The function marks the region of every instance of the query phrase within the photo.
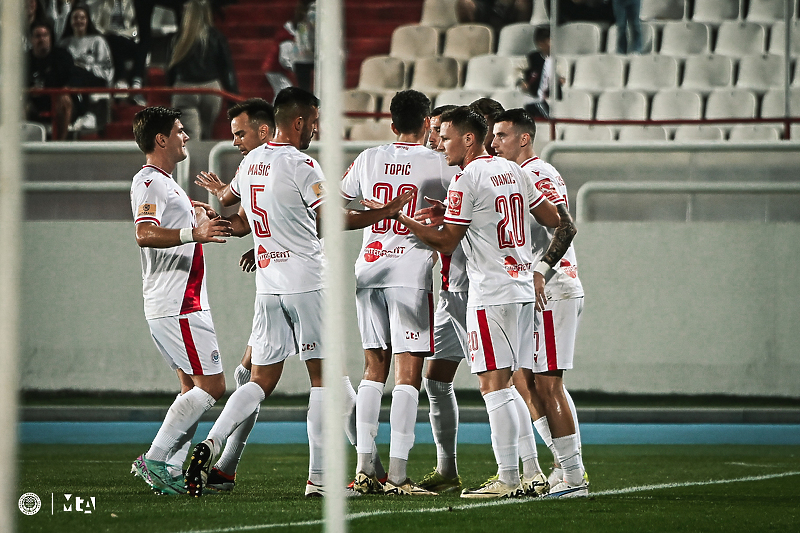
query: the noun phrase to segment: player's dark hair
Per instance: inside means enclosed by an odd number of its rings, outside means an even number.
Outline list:
[[[307,117],[311,112],[313,108],[319,108],[319,99],[311,93],[303,89],[296,87],[288,87],[281,90],[276,97],[273,105],[274,107],[275,122],[278,124],[285,124],[292,121],[298,117]]]
[[[528,112],[521,108],[515,108],[500,113],[495,119],[495,123],[504,122],[509,122],[516,128],[523,133],[528,133],[533,140],[535,138],[536,128],[535,122]]]
[[[539,26],[535,28],[533,35],[533,39],[534,43],[539,43],[543,41],[548,40],[551,38],[550,30],[550,26]]]
[[[496,115],[503,112],[504,110],[503,106],[498,102],[492,99],[484,97],[474,101],[469,106],[469,107],[491,120],[495,120]]]
[[[229,121],[244,113],[246,113],[253,129],[258,129],[262,124],[266,124],[270,128],[270,132],[274,132],[275,128],[275,116],[273,106],[263,99],[259,98],[252,98],[238,103],[229,108],[227,115]]]
[[[391,101],[390,110],[393,122],[398,132],[402,134],[407,134],[419,132],[423,128],[424,122],[426,117],[430,116],[431,110],[431,100],[424,94],[415,90],[404,90],[395,94]]]
[[[155,136],[160,133],[166,136],[169,136],[176,120],[179,119],[182,113],[178,109],[156,106],[144,108],[135,114],[133,121],[133,128],[134,138],[140,150],[146,154],[152,153],[155,149]]]
[[[446,105],[439,106],[433,109],[431,112],[430,116],[432,117],[436,117],[441,115],[445,112],[455,108],[459,106],[450,104],[446,104]]]
[[[441,123],[448,122],[462,134],[472,133],[476,136],[476,141],[482,144],[488,132],[488,125],[486,120],[483,115],[471,108],[471,106],[459,106],[442,114],[441,119]]]

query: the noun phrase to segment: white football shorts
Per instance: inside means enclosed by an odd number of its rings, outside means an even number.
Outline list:
[[[418,353],[431,352],[433,348],[433,336],[431,327],[434,309],[432,292],[422,289],[395,287],[385,288],[356,288],[356,304],[358,323],[364,349],[385,348],[391,345],[392,353],[401,353],[405,352]]]
[[[154,342],[169,366],[174,370],[180,369],[188,375],[215,375],[223,371],[216,335],[210,310],[201,310],[189,314],[151,319],[147,320]]]
[[[434,353],[430,359],[443,360],[449,360],[459,362],[468,355],[466,320],[467,301],[468,291],[458,292],[440,291],[438,304],[434,316]]]
[[[323,357],[321,345],[323,296],[321,290],[300,293],[276,295],[272,294],[256,294],[252,331],[249,341],[252,348],[252,363],[261,366],[279,363],[295,354],[299,354],[302,361]]]
[[[526,357],[532,358],[533,348],[533,337],[534,303],[512,303],[499,305],[470,308],[467,309],[467,323],[469,356],[468,360],[473,374],[491,370],[508,368],[515,372],[519,367],[519,362]]]
[[[576,335],[584,303],[584,297],[549,301],[542,312],[536,312],[534,339],[535,351],[531,360],[520,361],[523,368],[529,368],[535,373],[539,373],[556,370],[568,370],[573,368],[574,351]]]

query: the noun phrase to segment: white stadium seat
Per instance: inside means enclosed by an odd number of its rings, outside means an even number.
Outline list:
[[[515,23],[504,26],[500,32],[498,40],[497,55],[506,56],[527,56],[527,54],[536,48],[533,38],[536,27],[527,23]]]
[[[601,52],[602,41],[601,40],[601,30],[598,24],[583,22],[570,22],[557,27],[557,31],[552,41],[553,52],[559,55],[579,55],[596,54]]]
[[[420,24],[422,25],[434,27],[441,31],[458,24],[455,6],[457,0],[424,0],[422,10]]]
[[[459,79],[459,66],[457,60],[447,57],[437,56],[418,59],[415,64],[410,88],[417,90],[426,94],[432,99],[443,91],[453,89],[457,87]]]
[[[786,0],[749,0],[746,20],[751,22],[771,24],[784,18],[784,7]],[[790,16],[794,16],[794,7],[795,2],[791,1],[789,5],[791,10]]]
[[[622,88],[624,84],[624,60],[618,56],[602,54],[579,57],[575,64],[574,73],[571,88],[585,90],[597,94],[605,90]]]
[[[780,140],[780,131],[778,127],[770,125],[758,124],[737,124],[732,127],[728,139],[730,141],[775,141]]]
[[[781,20],[773,25],[770,32],[770,36],[769,53],[782,56],[785,55],[785,23]],[[800,56],[800,20],[795,19],[791,23],[791,34],[790,57],[796,57]]]
[[[385,94],[394,91],[400,90],[404,87],[405,77],[405,69],[404,62],[400,59],[387,56],[373,56],[364,60],[361,65],[358,88],[370,92],[381,94]]]
[[[502,105],[504,109],[524,108],[527,104],[531,103],[534,99],[530,94],[521,91],[517,89],[507,89],[493,92],[489,97]]]
[[[666,89],[655,94],[651,103],[651,111],[650,116],[651,120],[672,120],[685,119],[689,120],[702,118],[702,98],[698,92],[683,89]]]
[[[435,102],[435,108],[444,105],[455,105],[459,106],[464,105],[468,105],[480,98],[485,96],[485,94],[473,91],[458,89],[453,89],[455,90],[444,91],[437,96]]]
[[[649,53],[653,51],[655,47],[655,35],[656,33],[654,27],[650,24],[642,22],[641,24],[642,38],[642,53]],[[606,49],[608,53],[612,53],[616,51],[617,31],[616,25],[611,25],[608,30],[606,42]],[[628,43],[632,42],[629,30],[628,32]]]
[[[581,142],[588,141],[614,141],[614,133],[612,129],[606,126],[582,125],[568,124],[558,127],[561,131],[561,138],[565,141]]]
[[[597,101],[595,116],[597,120],[645,120],[647,117],[647,98],[645,94],[640,92],[628,90],[614,90],[601,93]]]
[[[640,15],[641,20],[658,22],[664,20],[680,20],[684,18],[685,12],[685,0],[641,0]]]
[[[710,52],[710,40],[709,29],[705,24],[697,22],[669,22],[664,25],[662,30],[660,54],[679,57],[685,57],[696,54],[706,54]]]
[[[492,52],[493,38],[492,30],[489,26],[474,24],[462,24],[448,29],[445,35],[445,40],[444,49],[442,55],[455,58],[461,62],[465,62],[475,56],[488,54]]]
[[[594,118],[594,98],[590,92],[577,89],[571,89],[563,92],[562,99],[551,102],[553,116],[560,118],[566,118],[590,120]]]
[[[666,129],[661,126],[620,126],[617,140],[624,142],[669,141],[669,135]]]
[[[694,0],[694,7],[692,20],[698,22],[702,22],[715,25],[719,25],[725,20],[736,20],[739,16],[739,0]]]
[[[706,125],[681,125],[676,128],[674,140],[678,142],[701,141],[721,141],[725,139],[723,130],[719,127]]]
[[[705,119],[746,118],[755,118],[757,100],[755,94],[751,91],[740,89],[719,89],[710,93],[706,103],[705,114]]]
[[[350,134],[350,140],[369,141],[393,141],[398,138],[391,129],[392,119],[382,119],[378,121],[367,121],[353,125]]]
[[[784,64],[784,58],[780,56],[772,54],[758,54],[743,57],[739,63],[739,69],[736,87],[745,89],[749,89],[760,93],[764,93],[769,89],[783,86],[785,73]]]
[[[514,61],[508,57],[489,54],[490,55],[477,56],[470,59],[467,65],[467,70],[463,89],[479,92],[489,92],[502,89],[514,88],[517,78],[517,74]]]
[[[390,56],[413,62],[417,58],[433,56],[437,55],[439,51],[438,46],[439,35],[437,30],[429,26],[411,24],[399,26],[392,33],[390,49]]]
[[[710,54],[712,55],[691,56],[685,60],[682,88],[689,89],[701,92],[706,93],[718,88],[724,88],[733,86],[733,62],[732,58],[719,55]]]
[[[651,94],[663,89],[678,87],[678,63],[675,58],[656,54],[632,56],[629,61],[628,79],[626,87],[633,90],[643,91]]]
[[[765,48],[766,34],[765,29],[762,25],[754,23],[737,21],[725,21],[720,26],[717,33],[717,38],[715,48],[715,53],[728,56],[736,57],[740,57],[751,54],[760,54],[765,52]]]

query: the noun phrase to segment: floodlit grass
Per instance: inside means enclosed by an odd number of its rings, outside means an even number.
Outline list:
[[[800,523],[800,448],[789,446],[592,446],[583,450],[593,493],[589,499],[568,501],[514,500],[498,504],[463,500],[455,496],[421,498],[362,497],[349,501],[348,513],[358,515],[350,521],[350,531],[403,532],[409,531],[469,533],[533,531],[607,532],[694,531],[799,531]],[[42,500],[42,509],[34,516],[17,515],[17,529],[22,532],[137,532],[171,533],[195,531],[268,531],[321,532],[322,504],[320,499],[308,500],[302,496],[307,473],[307,448],[303,445],[249,445],[239,469],[239,480],[235,492],[193,499],[186,496],[154,496],[141,480],[129,474],[130,462],[145,449],[138,445],[25,445],[20,449],[18,495],[34,491]],[[494,460],[489,445],[463,445],[459,447],[459,466],[466,485],[477,485],[494,472]],[[431,445],[417,445],[412,451],[408,469],[412,478],[419,478],[435,465],[435,448]],[[91,515],[64,511],[65,494],[83,498],[95,497],[96,507]],[[550,457],[547,449],[539,447],[543,467]],[[746,480],[742,479],[792,473],[784,477]],[[717,480],[741,480],[728,483],[708,483]],[[387,447],[381,448],[383,458],[389,457]],[[654,489],[645,486],[676,484]],[[51,515],[51,494],[55,508]]]

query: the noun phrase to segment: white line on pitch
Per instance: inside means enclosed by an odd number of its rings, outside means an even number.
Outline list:
[[[799,475],[800,471],[788,472],[719,480],[711,480],[638,486],[601,491],[591,492],[589,496],[609,496],[664,489],[736,483],[740,482],[759,481]],[[387,515],[431,513],[466,510],[506,505],[517,505],[521,504],[548,501],[547,498],[536,499],[520,498],[518,499],[507,499],[453,506],[423,509],[392,510],[381,510],[348,514],[346,518],[350,521],[362,518]],[[322,519],[308,521],[244,526],[184,531],[179,533],[233,533],[289,527],[322,525],[325,521]]]

